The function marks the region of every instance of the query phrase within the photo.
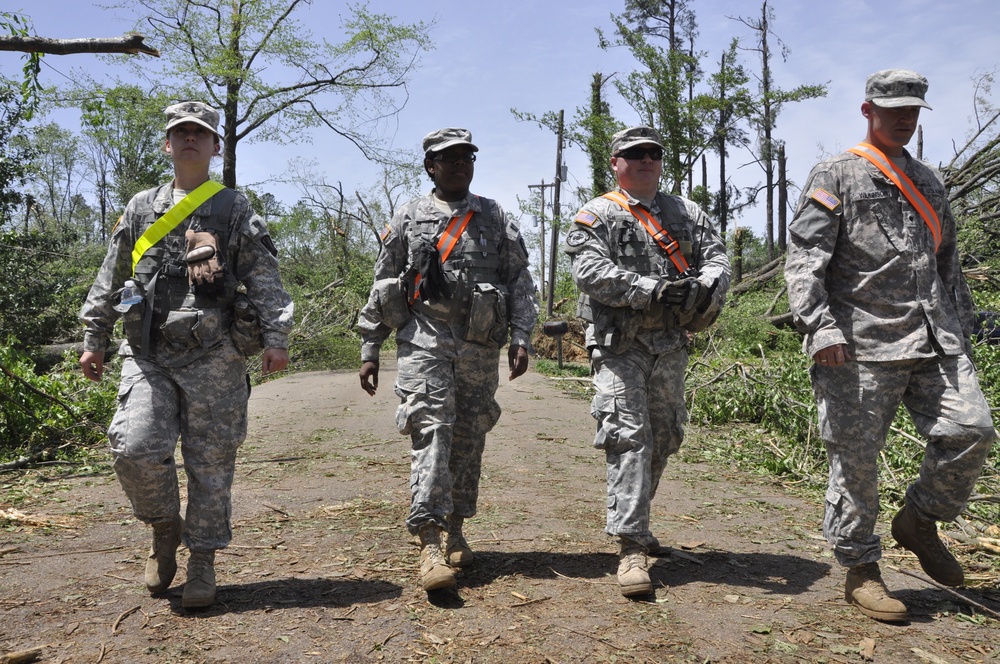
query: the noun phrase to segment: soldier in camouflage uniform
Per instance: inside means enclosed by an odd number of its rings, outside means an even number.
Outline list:
[[[925,572],[944,585],[962,585],[963,569],[939,539],[935,522],[953,520],[963,510],[995,436],[989,408],[983,397],[970,356],[974,316],[970,293],[962,275],[956,243],[956,228],[940,173],[913,158],[904,148],[915,131],[927,88],[926,78],[908,70],[883,70],[869,76],[861,112],[868,122],[865,142],[812,168],[790,228],[786,273],[790,306],[799,329],[805,334],[804,351],[815,360],[810,371],[830,467],[823,530],[840,564],[848,568],[845,599],[869,617],[889,621],[906,621],[907,607],[888,593],[879,571],[880,539],[874,532],[878,510],[877,471],[878,457],[901,401],[928,442],[919,476],[907,489],[904,506],[891,522],[891,533],[898,543],[916,554]]]
[[[709,327],[719,313],[729,284],[730,267],[722,240],[703,211],[692,201],[658,192],[663,150],[661,137],[653,128],[638,126],[613,135],[611,166],[617,177],[618,189],[588,202],[576,215],[563,247],[572,260],[572,275],[581,293],[579,315],[588,322],[586,341],[592,363],[595,391],[591,411],[598,424],[594,446],[605,451],[607,464],[607,534],[620,537],[618,580],[623,594],[630,597],[651,594],[647,555],[660,553],[660,544],[650,531],[650,506],[669,456],[680,448],[687,415],[683,393],[689,334]]]
[[[536,321],[538,308],[528,267],[527,253],[518,229],[493,200],[469,194],[476,148],[467,129],[447,128],[432,132],[423,139],[424,167],[434,184],[433,191],[402,206],[382,233],[382,249],[376,264],[374,287],[358,321],[362,337],[361,387],[373,396],[378,386],[379,353],[382,342],[396,329],[398,375],[394,391],[402,399],[395,416],[400,432],[411,436],[411,510],[405,524],[421,541],[421,584],[426,591],[455,586],[454,568],[469,565],[474,557],[462,532],[464,520],[475,515],[482,458],[486,436],[498,420],[501,410],[494,397],[498,384],[499,349],[511,338],[508,351],[509,381],[527,371],[531,331]],[[441,538],[447,532],[443,554]]]
[[[209,180],[210,159],[219,152],[218,113],[202,102],[184,102],[167,107],[165,149],[174,162],[174,181],[136,194],[113,230],[108,253],[80,314],[86,328],[80,365],[88,379],[100,381],[115,322],[122,316],[126,339],[118,352],[124,357],[116,411],[108,431],[116,473],[138,519],[153,526],[153,542],[145,569],[145,584],[152,594],[167,590],[176,572],[176,550],[181,542],[191,550],[182,602],[188,608],[210,606],[215,598],[214,554],[231,542],[231,493],[237,449],[246,437],[249,384],[245,360],[263,349],[263,374],[284,370],[288,364],[287,337],[292,324],[293,304],[283,288],[277,267],[276,251],[265,226],[243,195],[210,182],[207,191],[220,190],[186,215],[176,215],[180,223],[149,247],[149,229],[172,207]],[[188,482],[186,519],[180,516],[180,497],[174,453],[179,437]]]

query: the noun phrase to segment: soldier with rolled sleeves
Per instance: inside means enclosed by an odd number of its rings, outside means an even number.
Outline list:
[[[145,585],[152,594],[167,590],[177,570],[176,551],[181,542],[191,550],[181,604],[186,608],[210,607],[216,596],[214,555],[231,541],[231,494],[237,449],[246,437],[249,384],[245,360],[263,349],[263,374],[286,369],[288,337],[292,324],[293,303],[281,284],[275,250],[265,224],[243,195],[208,180],[210,160],[219,153],[218,113],[205,103],[190,101],[167,106],[165,150],[173,160],[174,180],[135,195],[112,232],[109,249],[80,314],[86,329],[80,365],[88,378],[99,382],[116,320],[121,317],[126,338],[119,351],[123,359],[117,409],[108,430],[114,469],[138,519],[153,526],[153,542],[145,567]],[[174,453],[179,437],[187,480],[187,518],[180,516],[180,497]]]
[[[919,476],[907,489],[903,508],[893,518],[890,530],[897,543],[916,554],[922,567],[935,581],[952,586],[963,585],[963,568],[939,539],[935,522],[952,520],[960,514],[970,495],[995,436],[989,408],[981,392],[970,356],[974,316],[970,293],[962,274],[956,243],[956,228],[940,173],[915,159],[904,148],[916,129],[920,109],[926,107],[927,80],[916,72],[891,68],[868,76],[861,112],[868,124],[864,142],[813,167],[792,222],[785,272],[790,304],[798,328],[805,334],[804,350],[814,361],[810,373],[818,409],[820,432],[826,446],[830,466],[823,531],[847,573],[845,599],[866,615],[884,621],[906,621],[907,607],[889,594],[880,574],[881,540],[874,532],[878,511],[877,462],[900,401],[908,408],[918,432],[928,440]]]
[[[595,390],[591,411],[598,423],[594,446],[605,451],[607,464],[607,533],[620,539],[618,579],[623,595],[630,597],[651,594],[647,554],[660,553],[660,544],[650,531],[650,506],[669,456],[680,448],[687,415],[683,393],[689,333],[706,329],[717,317],[729,286],[730,267],[723,242],[705,213],[693,201],[659,192],[663,150],[660,134],[652,128],[637,126],[616,133],[612,138],[610,163],[618,182],[617,190],[589,201],[577,214],[565,241],[565,252],[571,257],[573,278],[580,291],[579,315],[587,321],[586,341],[592,365]]]
[[[394,392],[402,399],[395,416],[400,432],[411,436],[411,508],[406,524],[411,534],[419,535],[421,546],[421,585],[427,591],[455,586],[453,567],[470,565],[474,556],[463,534],[463,522],[476,514],[481,461],[487,435],[502,413],[494,397],[498,384],[499,351],[509,338],[509,381],[527,371],[531,331],[536,321],[538,308],[524,244],[517,227],[493,200],[469,193],[477,150],[466,129],[446,128],[432,132],[423,138],[424,168],[434,184],[433,191],[400,207],[384,230],[370,298],[359,317],[362,345],[361,387],[373,396],[378,386],[379,350],[392,330],[396,331],[398,373]],[[442,534],[447,533],[442,553]]]

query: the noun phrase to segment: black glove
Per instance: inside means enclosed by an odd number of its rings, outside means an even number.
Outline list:
[[[719,280],[717,277],[708,288],[702,286],[702,289],[705,293],[704,297],[700,299],[699,303],[697,305],[697,313],[704,313],[710,307],[713,300],[714,293],[717,289],[719,284]]]
[[[677,308],[683,312],[689,311],[709,295],[708,289],[701,284],[693,276],[673,281],[661,279],[654,288],[652,296],[653,300],[671,308]]]
[[[429,299],[439,299],[451,297],[451,290],[445,275],[439,253],[435,245],[425,241],[418,250],[416,257],[416,266],[420,277],[418,297],[425,302]]]

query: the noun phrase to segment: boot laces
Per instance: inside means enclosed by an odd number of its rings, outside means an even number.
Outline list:
[[[447,564],[439,546],[432,544],[428,544],[423,547],[424,560],[432,566],[445,565],[446,567]]]
[[[622,572],[626,572],[632,569],[637,568],[645,569],[646,565],[646,559],[645,554],[640,551],[624,552],[620,564],[620,569]]]

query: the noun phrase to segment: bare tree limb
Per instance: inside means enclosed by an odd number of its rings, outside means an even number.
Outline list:
[[[159,51],[145,44],[143,35],[134,33],[115,38],[94,38],[56,39],[33,36],[0,35],[0,51],[14,51],[60,55],[87,53],[109,53],[144,54],[156,57],[160,56]]]

